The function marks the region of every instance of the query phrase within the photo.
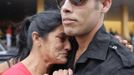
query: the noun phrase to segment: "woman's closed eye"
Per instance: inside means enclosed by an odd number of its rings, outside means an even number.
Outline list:
[[[67,35],[65,33],[61,33],[58,37],[59,38],[61,42],[63,42],[67,39]]]

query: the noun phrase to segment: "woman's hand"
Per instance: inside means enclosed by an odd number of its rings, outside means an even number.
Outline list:
[[[119,41],[126,46],[128,49],[129,47],[130,52],[134,52],[132,51],[134,50],[132,45],[127,42],[129,41],[125,40],[121,40],[123,41]]]
[[[59,69],[58,71],[54,71],[53,74],[54,75],[73,75],[73,71],[70,69],[63,69],[65,70]]]
[[[129,48],[130,52],[134,52],[134,50],[133,45],[129,44],[128,41],[123,39],[122,37],[115,35],[114,37],[119,40],[119,42],[123,44],[128,48]]]

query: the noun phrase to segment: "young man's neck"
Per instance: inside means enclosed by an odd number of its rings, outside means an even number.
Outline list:
[[[75,36],[76,39],[78,43],[79,47],[76,53],[75,60],[76,63],[77,59],[79,59],[79,58],[86,50],[89,44],[90,44],[94,37],[96,33],[102,25],[103,24],[103,20],[104,19],[100,20],[96,26],[91,30],[93,31],[91,31],[85,35],[77,36]]]
[[[37,54],[39,53],[35,54],[30,53],[30,54],[27,58],[22,61],[22,62],[26,67],[32,74],[33,75],[44,75],[42,74],[47,73],[50,66],[51,65],[47,62],[46,62],[42,59],[40,58],[42,58],[41,55]]]

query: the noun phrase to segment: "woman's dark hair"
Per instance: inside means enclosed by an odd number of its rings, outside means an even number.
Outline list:
[[[35,15],[31,17],[26,18],[22,24],[21,30],[19,34],[19,39],[18,46],[19,50],[18,48],[18,53],[16,57],[16,62],[20,61],[26,58],[29,54],[31,50],[33,44],[32,37],[32,32],[34,32],[34,31],[38,33],[40,37],[44,37],[50,32],[57,28],[58,26],[62,24],[61,21],[61,16],[59,11],[57,10],[48,10],[50,11],[46,11]]]

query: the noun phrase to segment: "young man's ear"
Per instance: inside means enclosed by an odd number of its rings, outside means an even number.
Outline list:
[[[103,0],[102,2],[103,6],[102,11],[104,13],[108,12],[109,8],[110,9],[112,2],[112,0]]]

